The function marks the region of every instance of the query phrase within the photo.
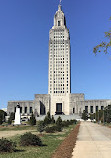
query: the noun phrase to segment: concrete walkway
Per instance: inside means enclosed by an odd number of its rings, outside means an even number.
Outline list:
[[[77,139],[76,145],[73,151],[72,156],[73,154],[72,158],[111,158],[111,129],[100,125],[89,122],[81,122],[79,133]]]

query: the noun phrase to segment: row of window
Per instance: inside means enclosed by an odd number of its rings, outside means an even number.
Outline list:
[[[55,69],[54,72],[54,76],[64,76],[64,70],[63,72],[57,69]],[[52,71],[50,71],[50,78],[52,75]],[[67,72],[67,76],[68,76],[68,70]],[[69,78],[67,78],[67,79],[68,79]]]
[[[64,36],[54,36],[54,38],[64,38]]]
[[[64,80],[64,78],[54,78],[54,83],[60,83],[60,80]],[[52,80],[52,79],[51,78],[51,80]],[[67,82],[68,84],[68,81]]]
[[[54,93],[64,93],[64,91],[54,91]],[[68,91],[67,92],[68,94]]]
[[[64,76],[60,76],[56,75],[56,78],[54,75],[54,80],[61,80],[59,79],[63,80],[62,79],[64,80]],[[53,79],[51,78],[50,78],[51,80]],[[68,76],[68,74],[66,75]],[[68,77],[67,78],[68,81]]]
[[[90,113],[93,113],[94,111],[94,107],[92,106],[90,106]],[[88,106],[85,106],[85,110],[88,114]],[[99,109],[99,107],[97,105],[95,108],[95,111],[98,111]],[[104,106],[101,106],[101,110],[103,110]]]
[[[60,58],[64,57],[64,54],[67,58],[68,56],[68,50],[65,55],[64,51],[61,51],[57,52],[59,51],[54,51],[52,56],[52,52],[50,52],[50,57],[53,57],[54,54],[54,58],[56,54],[56,57],[62,57]]]
[[[62,88],[58,87],[60,88],[55,87],[57,88],[54,88],[54,90],[58,90],[56,89],[62,90],[63,89],[64,91],[64,87]]]
[[[57,41],[53,42],[55,41],[50,41],[50,45],[57,44],[65,44],[67,47],[70,43],[68,39],[67,41]]]
[[[27,107],[24,107],[24,113],[27,113],[28,112],[27,108],[28,109]],[[23,113],[23,107],[20,107],[20,113]],[[30,107],[29,110],[29,113],[32,113],[32,107]],[[16,106],[15,108],[15,113],[16,111]]]
[[[64,35],[64,31],[60,32],[60,31],[55,32],[57,31],[54,31],[54,35]]]
[[[65,42],[61,41],[54,41],[56,42],[51,43],[53,42],[50,42],[50,46],[57,44],[59,45],[62,44],[62,45],[67,44]]]
[[[63,51],[62,50],[64,51],[66,49],[62,48],[54,48],[54,51],[58,51],[56,50],[61,51],[59,50]]]

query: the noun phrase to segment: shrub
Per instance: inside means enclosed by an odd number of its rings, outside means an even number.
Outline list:
[[[62,127],[58,125],[53,127],[55,128],[55,131],[61,132],[62,131]]]
[[[55,125],[57,126],[47,127],[45,129],[46,133],[53,133],[57,131],[60,132],[62,131],[62,127],[60,126]]]
[[[70,125],[70,121],[68,120],[67,119],[67,124]]]
[[[0,152],[11,152],[15,151],[16,145],[16,143],[8,140],[4,138],[3,138],[1,139],[0,140]]]
[[[30,116],[29,124],[32,126],[36,125],[36,120],[34,114],[32,112],[31,118]]]
[[[44,126],[45,128],[44,123],[44,121],[38,121],[37,124],[37,131],[41,133],[42,132],[44,131]]]
[[[51,126],[53,127],[46,127],[45,129],[46,133],[54,133],[55,131],[55,127]]]
[[[10,117],[11,120],[15,120],[15,113],[13,112],[11,112]]]
[[[55,120],[53,115],[52,114],[51,123],[54,124],[55,122]]]
[[[8,123],[9,125],[13,123],[12,122],[15,118],[15,113],[11,112],[10,116],[8,120]]]
[[[56,125],[58,126],[62,126],[62,120],[60,116],[59,116],[57,120],[56,121]]]
[[[82,119],[86,121],[88,118],[88,113],[84,110],[82,114]]]
[[[8,120],[8,124],[11,125],[12,123],[12,119],[10,117]]]
[[[77,120],[69,120],[65,121],[62,121],[62,127],[68,127],[70,125],[78,123],[77,122]]]
[[[0,126],[4,121],[5,123],[5,116],[7,116],[7,113],[2,110],[0,110]]]
[[[70,124],[66,121],[63,121],[62,123],[62,127],[68,127],[69,125]]]
[[[74,124],[77,124],[77,120],[72,120]]]
[[[50,124],[51,124],[51,119],[52,121],[50,114],[50,113],[49,111],[45,117],[44,122],[45,125]]]
[[[3,122],[2,118],[1,117],[0,120],[0,126]]]
[[[31,146],[29,145],[36,146],[41,146],[42,145],[42,141],[41,140],[38,136],[33,134],[29,132],[27,133],[26,133],[20,137],[20,144],[23,146]]]

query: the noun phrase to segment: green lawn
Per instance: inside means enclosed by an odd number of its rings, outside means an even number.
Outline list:
[[[13,131],[22,130],[37,130],[37,127],[35,126],[25,126],[19,125],[21,126],[12,126],[2,127],[1,125],[0,131],[6,131],[15,130]]]
[[[44,132],[44,134],[41,138],[44,145],[45,146],[39,147],[31,147],[33,146],[27,147],[23,147],[19,146],[19,136],[14,137],[10,138],[12,140],[17,142],[17,150],[19,151],[11,153],[6,153],[0,154],[0,158],[21,158],[19,157],[24,158],[51,158],[52,153],[54,152],[59,145],[70,132],[75,126],[76,125],[72,125],[66,128],[61,132],[50,134],[45,134]],[[36,134],[35,132],[34,134]]]

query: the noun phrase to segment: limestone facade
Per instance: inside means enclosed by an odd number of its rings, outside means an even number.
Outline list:
[[[56,103],[62,103],[62,110],[63,114],[68,115],[72,115],[77,114],[81,115],[84,109],[85,110],[89,113],[94,113],[97,111],[102,109],[107,106],[111,104],[111,100],[85,100],[84,98],[84,94],[80,93],[82,94],[68,94],[68,96],[61,97],[61,96],[57,98],[56,96],[54,97],[53,97],[49,94],[35,94],[35,99],[32,101],[9,101],[8,104],[7,110],[8,116],[11,112],[15,112],[16,105],[19,103],[21,108],[21,116],[24,116],[29,117],[32,113],[33,112],[36,116],[45,115],[46,115],[47,112],[50,111],[51,115],[55,115],[56,111]]]

